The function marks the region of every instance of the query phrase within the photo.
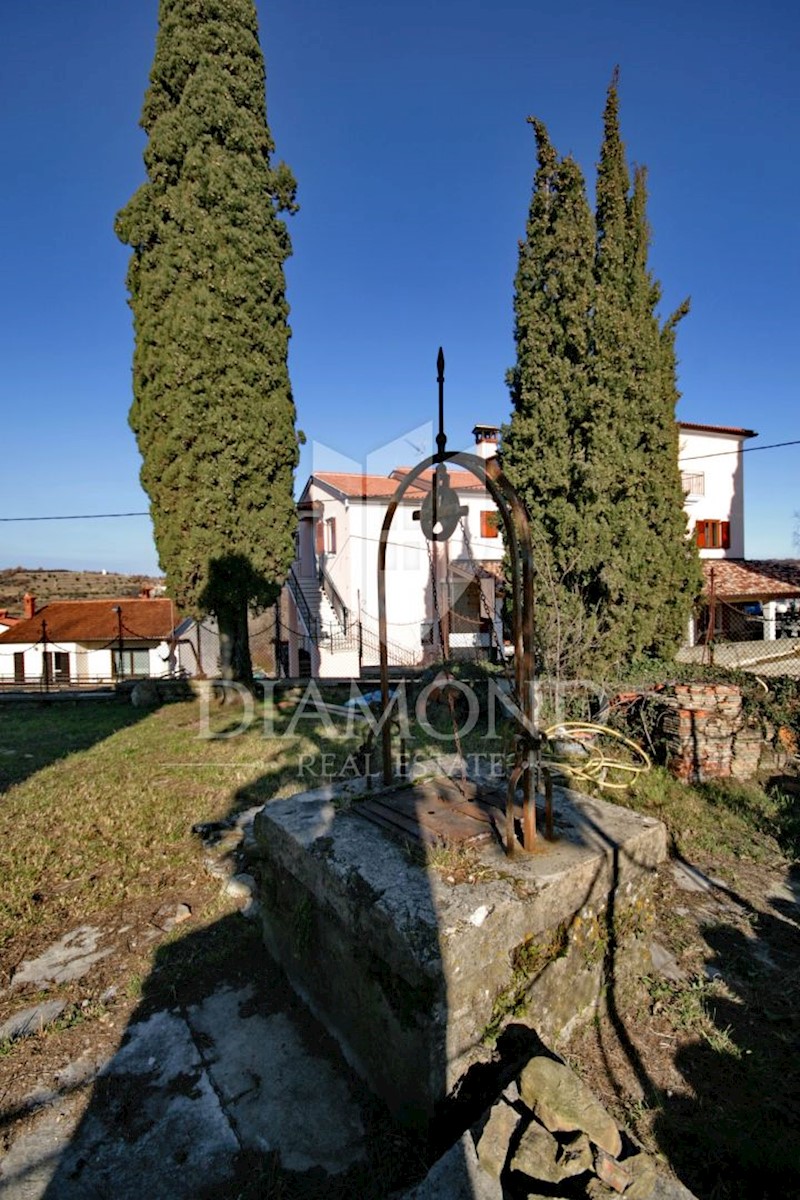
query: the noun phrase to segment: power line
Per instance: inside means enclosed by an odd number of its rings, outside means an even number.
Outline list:
[[[714,457],[733,455],[773,449],[796,445],[800,445],[800,439],[780,443],[749,447],[741,447],[736,450],[727,451],[683,457],[679,459],[681,465],[686,462]]]
[[[43,516],[9,517],[0,517],[0,522],[7,522],[62,521],[134,517],[149,516],[150,512],[124,512],[120,513],[81,514],[73,515]]]
[[[14,517],[0,517],[1,523],[53,521],[111,519],[150,516],[150,511],[134,512],[36,516]],[[735,450],[723,451],[684,457],[680,457],[680,463],[715,457],[743,454],[791,446],[800,445],[800,439],[760,446],[746,447],[740,447]],[[362,540],[378,540],[366,538]]]

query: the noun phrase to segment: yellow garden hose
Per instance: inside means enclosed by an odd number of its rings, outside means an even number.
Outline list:
[[[636,743],[610,727],[577,721],[567,721],[552,726],[544,731],[544,736],[548,743],[566,740],[578,743],[586,753],[586,757],[578,759],[551,754],[546,757],[573,780],[597,784],[600,788],[610,790],[624,790],[630,787],[639,775],[651,768],[651,760],[645,751]],[[634,761],[627,762],[604,752],[597,740],[602,737],[614,739],[629,749],[635,756]],[[608,773],[618,772],[623,778],[616,777],[608,778]]]

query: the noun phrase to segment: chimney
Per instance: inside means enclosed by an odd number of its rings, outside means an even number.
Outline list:
[[[154,589],[150,586],[142,586],[139,593],[139,598],[148,600],[153,598],[152,594]]]
[[[500,430],[498,426],[478,424],[472,430],[475,440],[475,454],[482,459],[488,459],[497,456]]]
[[[36,599],[32,594],[26,593],[23,598],[23,607],[24,619],[32,619],[36,613]]]

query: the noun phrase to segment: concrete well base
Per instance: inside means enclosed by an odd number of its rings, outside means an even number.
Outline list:
[[[339,1041],[347,1057],[401,1120],[424,1123],[475,1063],[490,1060],[496,1036],[510,1020],[530,1025],[547,1043],[562,1040],[577,1021],[593,1012],[607,986],[619,987],[649,970],[648,935],[652,912],[650,889],[654,867],[667,855],[664,825],[614,804],[556,787],[554,801],[556,839],[537,852],[508,858],[497,843],[485,843],[472,850],[472,882],[448,882],[465,876],[446,846],[425,855],[419,844],[404,841],[358,815],[358,801],[328,788],[269,803],[255,820],[261,862],[260,896],[265,942],[299,993]]]

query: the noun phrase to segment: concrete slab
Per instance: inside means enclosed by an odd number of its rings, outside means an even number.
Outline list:
[[[284,1169],[303,1172],[319,1165],[330,1175],[342,1173],[364,1155],[362,1118],[344,1082],[327,1061],[309,1054],[288,1017],[283,1013],[247,1015],[253,999],[253,990],[222,989],[186,1014],[195,1040],[210,1047],[203,1053],[204,1063],[215,1090],[244,1149],[277,1150]]]
[[[159,1011],[130,1027],[124,1045],[96,1074],[89,1107],[82,1116],[84,1096],[66,1091],[72,1079],[64,1078],[62,1094],[38,1097],[44,1106],[26,1133],[16,1138],[0,1163],[1,1200],[84,1200],[88,1196],[107,1196],[119,1200],[194,1200],[216,1188],[222,1196],[239,1152],[246,1149],[275,1150],[285,1170],[303,1171],[318,1167],[332,1175],[344,1171],[364,1154],[361,1114],[345,1083],[330,1063],[309,1052],[287,1015],[258,1013],[250,987],[221,989],[187,1012]]]
[[[626,944],[639,952],[641,974],[651,966],[644,941],[648,917],[648,895],[653,868],[666,857],[666,835],[662,823],[613,804],[555,788],[554,805],[557,841],[540,843],[540,852],[508,859],[496,843],[476,848],[481,868],[473,884],[454,884],[420,861],[420,851],[358,815],[358,800],[330,788],[270,803],[256,818],[254,830],[261,858],[260,900],[266,945],[315,1013],[337,1037],[349,1059],[402,1119],[422,1121],[451,1093],[470,1066],[489,1057],[488,1039],[492,1026],[511,1016],[528,1021],[547,1042],[555,1039],[599,1000],[603,962],[610,946],[621,971]]]

